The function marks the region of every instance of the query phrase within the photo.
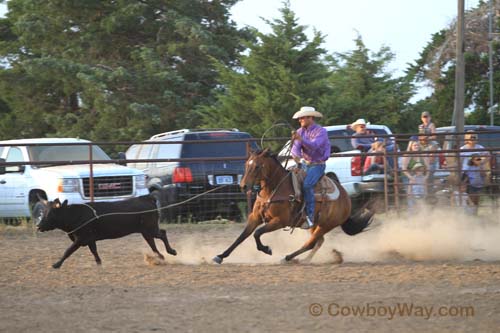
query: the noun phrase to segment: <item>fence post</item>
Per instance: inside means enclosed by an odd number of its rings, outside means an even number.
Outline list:
[[[92,155],[93,147],[91,142],[89,145],[89,189],[90,201],[93,202],[94,202],[94,187],[93,168],[93,153]]]
[[[252,210],[252,190],[254,189],[249,189],[246,191],[247,207],[247,218],[248,220],[248,216],[251,214]],[[246,143],[246,157],[247,161],[250,155],[250,149],[251,149],[249,140]],[[244,173],[246,171],[245,169]]]
[[[393,154],[392,159],[393,157],[394,173],[394,186],[395,206],[396,210],[399,214],[399,172],[398,159],[398,155],[396,155],[397,143],[397,137],[395,137],[394,140],[394,145]]]
[[[389,203],[388,196],[388,189],[387,170],[387,160],[388,162],[387,155],[387,151],[388,150],[384,149],[384,156],[383,154],[384,160],[384,195],[385,213],[389,212],[388,211],[388,207]],[[384,142],[385,146],[388,146],[386,145],[387,141],[387,137]]]

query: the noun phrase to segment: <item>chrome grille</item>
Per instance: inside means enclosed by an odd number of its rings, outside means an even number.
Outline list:
[[[112,176],[108,177],[93,177],[94,187],[94,197],[105,197],[122,196],[133,195],[133,176]],[[86,198],[90,198],[90,185],[89,187],[90,179],[85,177],[83,180],[84,195]]]

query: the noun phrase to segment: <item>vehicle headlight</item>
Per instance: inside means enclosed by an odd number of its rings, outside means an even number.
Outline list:
[[[67,178],[63,178],[65,179],[59,179],[59,183],[58,186],[57,191],[61,193],[75,192],[79,192],[80,187],[79,184],[79,179]]]
[[[143,175],[139,175],[135,176],[135,179],[136,189],[145,189],[146,187],[146,177],[143,173]]]

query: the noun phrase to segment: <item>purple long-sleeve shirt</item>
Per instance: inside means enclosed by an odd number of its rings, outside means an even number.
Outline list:
[[[295,140],[291,152],[294,157],[302,158],[310,163],[317,163],[326,161],[330,155],[330,143],[326,129],[319,125],[314,123],[307,128],[300,127],[296,132],[302,137],[302,141]]]

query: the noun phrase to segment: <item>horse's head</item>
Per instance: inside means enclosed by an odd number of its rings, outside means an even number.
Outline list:
[[[271,171],[271,165],[272,161],[270,153],[268,148],[264,149],[266,150],[260,151],[251,152],[249,157],[245,164],[245,172],[240,182],[240,186],[243,192],[250,189],[261,181],[266,179]]]

